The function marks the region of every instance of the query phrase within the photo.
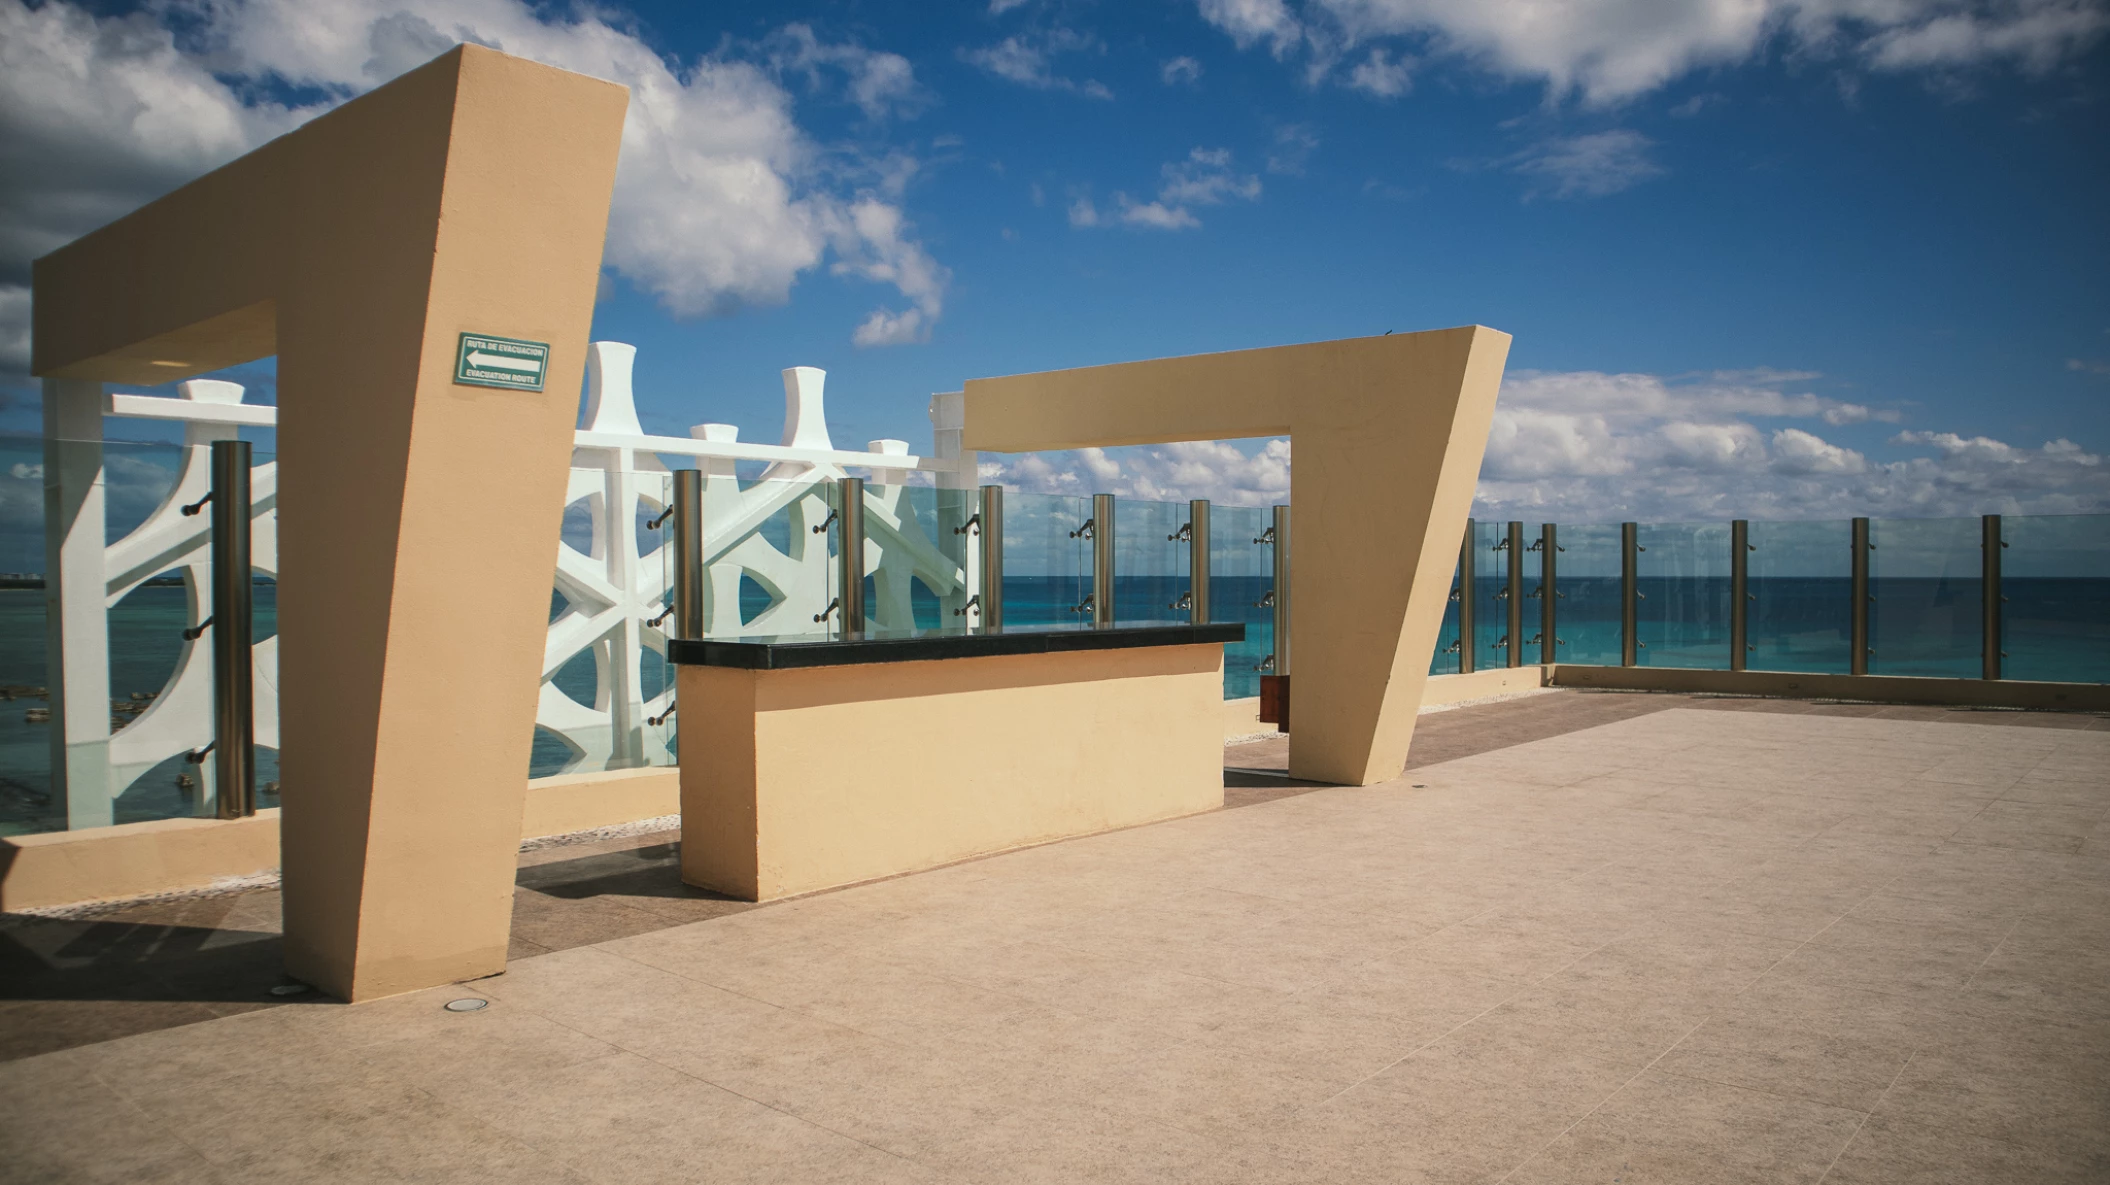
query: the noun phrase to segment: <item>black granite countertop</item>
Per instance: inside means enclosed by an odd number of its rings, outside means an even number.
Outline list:
[[[861,637],[801,635],[728,639],[679,639],[668,642],[668,658],[675,664],[764,670],[1177,645],[1234,643],[1245,639],[1245,624],[1140,623],[1110,627],[1022,627],[988,632],[922,631],[911,633],[869,633]]]

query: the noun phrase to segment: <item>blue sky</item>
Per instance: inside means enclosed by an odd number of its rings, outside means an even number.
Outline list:
[[[927,397],[976,376],[1478,322],[1516,336],[1480,512],[1528,518],[1799,516],[2110,510],[2110,117],[2110,5],[2098,0],[1686,0],[1582,0],[1556,8],[1430,0],[1379,0],[638,5],[596,11],[482,0],[199,3],[134,8],[0,2],[0,272],[0,343],[24,320],[26,260],[465,38],[638,85],[594,335],[637,344],[639,408],[648,429],[678,434],[704,420],[738,423],[746,440],[778,438],[783,366],[825,367],[836,443],[896,435],[925,446]],[[990,462],[992,476],[1026,488],[1268,502],[1286,479],[1287,451],[1253,443]],[[10,423],[35,411],[19,381]]]

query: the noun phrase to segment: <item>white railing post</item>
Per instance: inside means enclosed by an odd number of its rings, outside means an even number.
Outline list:
[[[973,454],[958,456],[959,427],[948,428],[951,454],[941,461],[912,455],[902,440],[873,441],[864,453],[833,446],[824,408],[825,371],[807,366],[784,370],[785,432],[779,445],[741,444],[735,425],[699,424],[684,438],[646,434],[638,417],[633,392],[634,346],[596,341],[589,349],[586,424],[577,434],[565,505],[586,504],[592,526],[585,551],[558,540],[555,589],[568,602],[546,635],[537,725],[560,739],[573,755],[568,768],[617,768],[649,762],[673,729],[651,724],[671,703],[672,683],[648,701],[641,692],[646,651],[664,653],[665,632],[646,623],[661,613],[669,579],[663,556],[640,556],[639,514],[663,510],[668,471],[661,457],[693,457],[704,475],[702,526],[707,635],[815,633],[830,628],[811,620],[826,604],[830,573],[826,539],[811,532],[829,513],[823,489],[852,466],[872,469],[874,492],[867,499],[867,569],[878,577],[881,622],[905,625],[913,621],[912,582],[921,579],[951,611],[968,598],[962,555],[973,556],[972,540],[930,539],[905,499],[910,472],[932,472],[946,491],[974,488]],[[62,587],[106,590],[111,603],[140,581],[174,567],[184,571],[196,590],[204,588],[205,541],[196,519],[164,524],[161,517],[203,492],[203,467],[187,463],[168,502],[126,539],[102,549],[100,460],[78,447],[61,459],[60,436],[100,437],[100,414],[181,421],[196,454],[240,425],[273,426],[276,408],[242,405],[239,386],[198,380],[184,385],[184,399],[112,394],[86,384],[86,413],[63,399],[47,401],[47,481],[95,502],[94,529],[77,535],[91,554],[63,572],[56,543],[48,566],[56,600]],[[54,676],[55,705],[61,682],[57,660],[103,673],[70,679],[68,695],[94,706],[74,713],[76,721],[101,721],[108,756],[76,754],[79,786],[108,769],[111,784],[86,792],[85,811],[102,808],[133,778],[174,753],[204,742],[187,734],[210,727],[202,706],[191,730],[183,708],[210,688],[196,683],[205,667],[184,660],[154,706],[114,738],[108,736],[107,627],[103,597],[87,596],[82,615],[54,610]],[[257,646],[258,744],[276,746],[275,637]],[[554,685],[555,676],[581,653],[595,657],[593,704],[580,703]],[[742,622],[739,589],[749,578],[769,593],[772,602],[751,622]],[[256,467],[258,515],[275,514],[275,465]],[[258,531],[256,568],[275,574],[275,533]],[[734,466],[743,459],[769,463],[762,481],[742,490]],[[782,550],[762,533],[772,519],[789,523]],[[46,513],[59,516],[70,503],[54,489]],[[79,423],[54,421],[52,408],[71,408]],[[55,778],[66,778],[55,739]]]
[[[108,757],[111,718],[105,564],[105,494],[102,440],[103,388],[98,381],[47,379],[43,383],[45,563],[47,686],[51,708],[50,769],[54,799],[65,802],[69,829],[109,825],[116,789],[110,785]]]
[[[980,625],[979,595],[982,586],[978,524],[968,526],[978,512],[979,465],[977,452],[964,449],[964,392],[933,393],[926,411],[932,427],[932,456],[938,467],[934,475],[938,491],[938,548],[962,570],[964,577],[957,593],[941,598],[941,624]]]

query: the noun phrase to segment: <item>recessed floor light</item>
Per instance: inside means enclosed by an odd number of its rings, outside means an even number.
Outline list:
[[[452,1012],[471,1012],[481,1010],[487,1007],[489,1003],[487,999],[471,997],[453,1000],[444,1005],[445,1010]]]
[[[270,994],[274,996],[287,997],[305,994],[312,990],[310,985],[295,983],[272,986],[269,990]]]

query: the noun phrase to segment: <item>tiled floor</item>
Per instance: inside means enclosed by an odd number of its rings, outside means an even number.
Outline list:
[[[523,880],[656,918],[597,917],[617,935],[552,920],[549,946],[493,980],[351,1008],[319,1003],[243,1012],[0,1063],[0,1162],[7,1180],[1728,1182],[2099,1181],[2110,1178],[2110,738],[2098,719],[1557,694],[1423,718],[1415,765],[1401,781],[1364,789],[1309,789],[1251,772],[1250,807],[1024,851],[793,902],[742,910],[666,888],[661,851],[565,852],[523,870]],[[223,1013],[255,1006],[204,969],[139,946],[143,1004]],[[271,945],[259,894],[161,937],[200,958]],[[11,991],[0,1031],[22,1029],[38,1001]],[[16,966],[49,976],[46,941],[19,944]],[[1280,768],[1265,742],[1228,755],[1242,769]],[[481,1012],[449,1014],[439,1004],[472,995],[493,1001]],[[534,870],[585,858],[584,877]],[[123,935],[68,940],[123,952]],[[2046,727],[1966,727],[1958,718]]]

